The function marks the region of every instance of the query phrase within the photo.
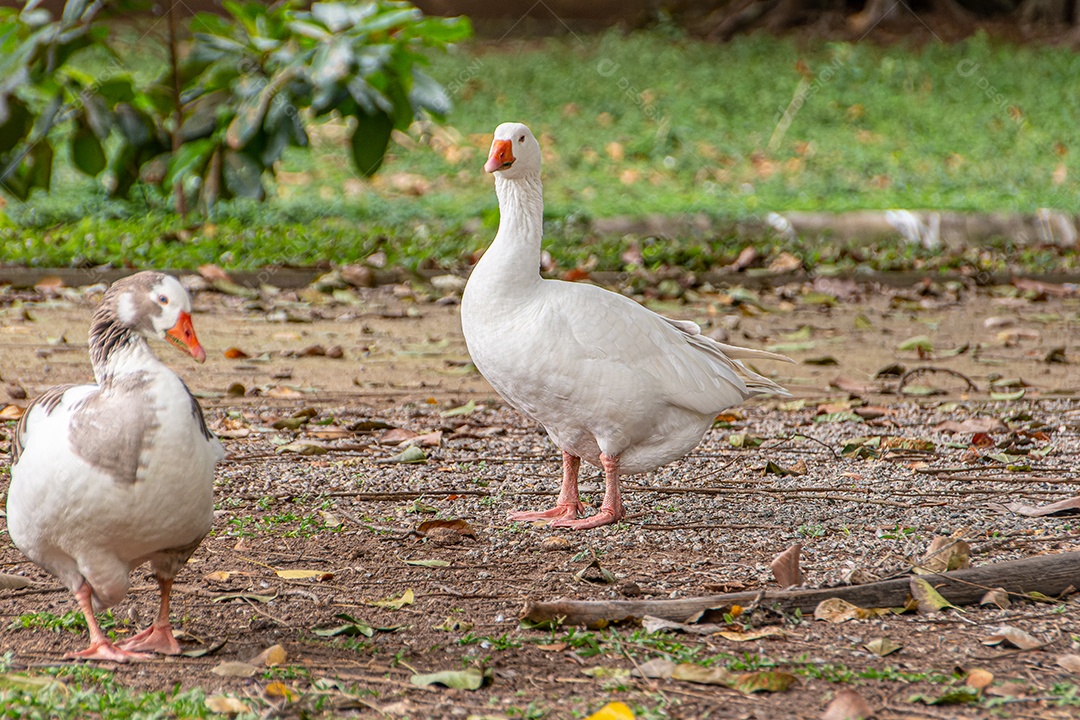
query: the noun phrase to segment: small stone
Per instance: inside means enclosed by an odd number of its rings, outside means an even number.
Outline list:
[[[625,597],[637,597],[641,595],[642,591],[639,585],[636,582],[628,581],[619,586],[618,591]]]
[[[339,345],[333,345],[326,348],[325,356],[332,359],[340,359],[344,357],[344,353],[342,347]]]
[[[242,383],[236,382],[232,382],[226,390],[226,394],[230,396],[243,396],[247,392],[245,387]]]
[[[15,400],[23,400],[27,398],[27,394],[25,389],[16,383],[7,383],[7,393],[10,399]]]

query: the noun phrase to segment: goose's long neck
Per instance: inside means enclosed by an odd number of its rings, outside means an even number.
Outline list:
[[[144,337],[132,329],[121,324],[115,316],[109,313],[99,313],[93,320],[88,341],[91,360],[96,381],[99,385],[104,386],[112,382],[116,377],[132,373],[143,372],[155,368],[161,364],[149,347]]]
[[[495,187],[500,209],[500,224],[495,238],[483,259],[498,265],[500,277],[512,282],[539,281],[543,227],[543,196],[541,180],[538,173],[536,176],[510,179],[495,175]]]

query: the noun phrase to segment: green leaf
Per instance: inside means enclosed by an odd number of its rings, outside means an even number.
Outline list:
[[[314,634],[322,637],[345,636],[351,636],[362,635],[366,637],[373,637],[376,630],[364,621],[353,617],[347,614],[339,614],[334,617],[346,621],[345,624],[329,628],[319,629],[313,630]]]
[[[897,349],[901,351],[911,351],[916,350],[924,352],[933,352],[933,344],[929,337],[924,335],[920,335],[906,339],[897,346]]]
[[[223,174],[226,186],[235,196],[260,200],[264,198],[264,191],[261,180],[262,170],[261,165],[247,154],[226,149],[224,156]]]
[[[190,175],[201,175],[203,169],[217,146],[216,141],[210,137],[183,144],[170,160],[169,169],[162,184],[166,188],[171,188],[174,183],[182,180]]]
[[[762,692],[785,692],[797,682],[794,675],[788,672],[776,670],[770,671],[759,671],[740,674],[735,680],[733,687],[747,694]]]
[[[7,153],[24,140],[33,127],[33,118],[25,103],[16,96],[12,95],[6,98],[6,115],[0,124],[0,155]],[[0,111],[5,107],[0,101]]]
[[[82,19],[90,0],[67,0],[63,12],[61,20],[66,25],[72,25]]]
[[[937,590],[933,588],[927,580],[921,577],[912,576],[909,580],[909,587],[913,598],[918,601],[918,611],[924,614],[939,611],[948,608],[960,610],[941,595]]]
[[[353,160],[357,170],[365,177],[370,177],[376,173],[380,167],[386,154],[394,124],[393,119],[385,113],[380,112],[370,115],[359,111],[356,115],[358,124],[351,138],[350,142]]]
[[[413,68],[413,84],[409,94],[409,100],[413,107],[414,111],[425,110],[438,117],[444,117],[452,108],[452,102],[442,85],[421,70]]]
[[[440,413],[442,417],[466,416],[474,413],[476,409],[476,405],[474,400],[469,400],[469,402],[465,404]]]
[[[87,175],[94,177],[101,173],[107,166],[107,159],[100,141],[83,118],[78,123],[71,140],[71,154],[72,160],[77,169]]]
[[[410,680],[414,685],[421,687],[436,684],[443,685],[449,688],[468,690],[476,690],[482,687],[490,677],[490,671],[483,672],[475,667],[460,671],[444,671],[427,674],[417,674],[412,676]]]
[[[415,445],[411,445],[403,451],[391,457],[376,460],[377,463],[401,463],[405,464],[420,463],[427,463],[427,458],[423,450]]]
[[[450,566],[450,563],[444,560],[436,559],[423,559],[419,560],[404,560],[405,564],[413,566],[418,566],[431,568],[434,567],[446,567]]]

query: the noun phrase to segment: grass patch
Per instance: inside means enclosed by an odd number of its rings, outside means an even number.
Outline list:
[[[167,212],[167,200],[148,188],[139,201],[109,201],[97,182],[79,176],[60,158],[53,195],[36,194],[26,206],[11,200],[0,216],[0,260],[38,266],[118,264],[191,268],[210,261],[231,268],[355,261],[382,250],[390,263],[412,269],[457,267],[492,234],[497,214],[490,179],[480,170],[495,123],[510,119],[528,121],[544,143],[548,248],[561,266],[575,266],[595,257],[598,269],[622,269],[625,239],[591,237],[579,220],[617,215],[704,213],[732,224],[731,230],[676,243],[642,241],[645,266],[677,265],[694,270],[730,261],[745,242],[736,233],[735,222],[783,210],[849,210],[892,207],[1029,211],[1045,206],[1080,212],[1080,197],[1069,180],[1080,168],[1067,146],[1080,105],[1080,90],[1067,79],[1080,76],[1080,56],[1064,48],[1013,46],[977,36],[955,45],[929,44],[919,48],[843,43],[799,44],[793,40],[753,36],[718,45],[656,34],[611,32],[597,36],[470,44],[433,59],[432,74],[446,85],[457,103],[448,129],[417,130],[409,141],[392,147],[383,172],[370,185],[353,176],[342,131],[324,125],[313,133],[313,151],[287,153],[270,203],[232,202],[219,204],[205,224],[193,228]],[[1004,242],[986,257],[951,257],[904,247],[872,248],[862,256],[809,244],[766,240],[761,251],[798,250],[810,266],[852,266],[869,261],[887,268],[947,269],[948,262],[991,271],[1008,261],[1061,270],[1059,253],[1034,250],[1019,258]],[[802,101],[789,106],[801,78],[794,64],[801,58],[811,71]],[[766,152],[785,111],[791,124]]]

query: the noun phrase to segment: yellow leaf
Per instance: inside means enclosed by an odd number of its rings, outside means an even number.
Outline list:
[[[611,702],[606,705],[596,712],[586,718],[586,720],[634,720],[634,715],[629,706],[622,702]]]
[[[286,579],[307,579],[315,577],[320,577],[326,574],[326,571],[320,570],[278,570],[274,573],[279,577]]]
[[[239,699],[223,695],[217,695],[206,698],[205,702],[205,706],[214,713],[235,715],[236,714],[249,712],[249,707]]]
[[[215,582],[224,582],[228,580],[233,573],[228,571],[214,571],[204,576],[204,579]]]
[[[740,642],[756,640],[772,637],[782,637],[786,634],[783,628],[779,626],[768,626],[746,632],[730,630],[721,631],[716,634],[728,640],[736,642]]]
[[[414,600],[414,594],[411,588],[408,588],[400,598],[388,598],[383,600],[373,601],[367,603],[373,606],[394,610],[399,609],[404,606],[413,604]]]
[[[268,684],[265,689],[265,693],[268,697],[283,698],[290,702],[297,697],[296,693],[282,682],[275,681]]]
[[[254,665],[260,665],[268,667],[274,667],[284,664],[288,655],[281,644],[276,644],[267,648],[249,661]]]

